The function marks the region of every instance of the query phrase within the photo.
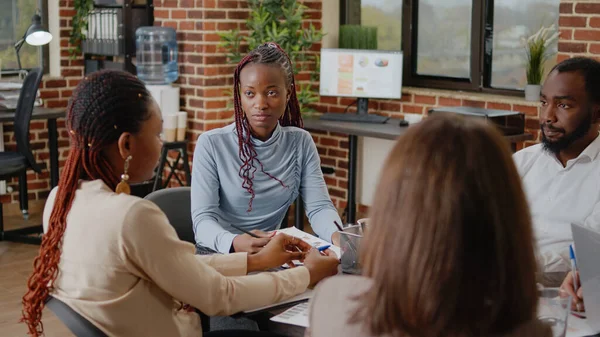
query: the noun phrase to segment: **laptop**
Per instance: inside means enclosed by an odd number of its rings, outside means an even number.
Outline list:
[[[572,233],[575,247],[577,264],[579,271],[585,305],[586,317],[587,324],[596,331],[600,331],[600,237],[600,231],[596,231],[592,229],[575,224],[571,224]]]

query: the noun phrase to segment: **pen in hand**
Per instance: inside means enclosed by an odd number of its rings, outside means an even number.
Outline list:
[[[234,224],[231,224],[231,226],[238,230],[255,238],[261,238],[261,237],[249,231]]]
[[[574,293],[577,294],[578,288],[578,282],[577,271],[576,260],[574,252],[572,245],[570,245],[569,248],[570,257],[573,282]],[[577,311],[581,311],[581,307],[578,299],[576,298],[575,297]]]
[[[319,247],[316,249],[320,252],[322,252],[328,249],[328,247],[329,249],[331,245],[325,245],[320,247]]]

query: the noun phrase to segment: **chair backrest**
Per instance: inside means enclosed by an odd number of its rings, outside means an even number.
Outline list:
[[[193,229],[193,224],[191,216],[191,187],[174,187],[155,191],[147,195],[145,199],[152,201],[165,213],[169,221],[176,231],[180,239],[195,244],[195,239]]]
[[[49,295],[46,305],[71,331],[76,337],[107,337],[107,335],[89,321],[63,302]]]
[[[39,88],[43,74],[42,68],[34,68],[29,72],[24,81],[18,99],[15,114],[14,127],[14,131],[17,147],[17,151],[26,157],[30,167],[36,172],[41,173],[41,169],[35,160],[35,159],[31,150],[29,139],[30,123],[36,98],[37,92]]]

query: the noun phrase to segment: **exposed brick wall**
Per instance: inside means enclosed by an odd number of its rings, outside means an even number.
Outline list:
[[[472,106],[519,111],[524,113],[526,117],[526,131],[534,135],[534,140],[519,144],[518,148],[534,144],[539,141],[539,130],[538,107],[534,104],[516,99],[499,96],[477,95],[465,95],[469,98],[464,98],[462,93],[447,91],[432,91],[428,94],[419,94],[417,89],[417,93],[404,94],[401,100],[370,100],[370,109],[384,115],[395,116],[402,116],[406,113],[425,114],[430,107],[441,106]],[[561,33],[558,44],[558,61],[575,56],[585,56],[594,57],[600,60],[600,2],[596,0],[561,0],[560,6],[559,27]],[[345,135],[318,133],[313,134],[321,155],[323,163],[337,168],[335,176],[328,177],[327,181],[332,197],[339,208],[345,207],[347,179],[347,144]],[[319,111],[340,112],[352,101],[344,98],[322,97],[318,105]],[[359,217],[367,208],[361,205],[359,209]]]
[[[589,56],[600,60],[600,2],[593,0],[582,1],[572,0],[561,0],[560,9],[559,25],[561,34],[558,47],[559,51],[558,57],[559,61],[574,56]]]
[[[48,75],[44,76],[40,89],[40,95],[44,102],[44,106],[52,108],[65,108],[74,88],[83,76],[83,62],[81,57],[72,58],[69,53],[69,45],[68,41],[71,28],[71,21],[75,13],[73,4],[73,0],[61,0],[59,4],[60,26],[60,35],[53,38],[60,38],[61,76],[53,78]],[[41,175],[29,170],[28,177],[29,200],[45,199],[50,192],[49,173],[49,156],[47,123],[44,119],[31,122],[30,129],[31,136],[30,141],[37,162],[41,164],[42,170]],[[68,137],[65,127],[64,118],[58,120],[59,148],[59,164],[62,168],[68,152]],[[16,146],[12,124],[3,123],[5,150],[16,150]],[[1,203],[18,202],[18,179],[13,179],[7,183],[15,192],[5,195],[0,195]]]
[[[229,99],[223,92],[232,87],[232,67],[224,64],[224,53],[218,47],[219,40],[217,32],[235,28],[244,30],[244,21],[247,15],[246,1],[218,0],[165,0],[156,2],[156,24],[177,28],[179,32],[181,78],[179,82],[182,88],[182,108],[188,112],[190,148],[192,153],[198,135],[204,131],[230,123],[232,119],[232,111],[226,107]],[[372,110],[385,115],[402,117],[405,113],[424,114],[432,106],[474,106],[521,111],[526,114],[526,130],[534,135],[535,141],[519,144],[519,148],[535,143],[539,139],[538,112],[536,105],[518,98],[486,95],[466,95],[450,91],[432,91],[424,93],[418,90],[407,92],[401,100],[370,100],[370,106]],[[559,59],[576,55],[600,55],[600,4],[595,1],[584,1],[562,0],[560,8],[561,13],[560,20]],[[337,173],[325,177],[331,196],[338,208],[345,208],[347,181],[347,156],[348,150],[347,135],[313,132],[313,138],[317,144],[323,165],[334,167]],[[342,112],[352,100],[344,98],[322,97],[315,107],[321,112]],[[308,12],[312,22],[319,27],[322,19],[321,10],[322,0],[303,1],[312,9]],[[308,79],[308,74],[301,74],[298,78],[304,80]],[[359,214],[367,209],[360,206]],[[177,9],[181,6],[187,10]]]
[[[249,13],[247,1],[227,0],[155,0],[155,25],[160,26],[171,27],[177,30],[179,53],[178,59],[180,75],[175,84],[181,87],[181,109],[188,113],[188,125],[187,138],[189,142],[190,159],[198,137],[202,132],[227,125],[233,121],[232,98],[226,94],[233,86],[234,65],[228,64],[225,51],[219,47],[220,39],[218,34],[235,28],[247,33],[245,22]],[[304,0],[304,4],[309,7],[306,13],[311,18],[303,23],[308,26],[312,22],[318,29],[321,25],[321,0]],[[300,83],[309,81],[309,73],[305,71],[295,78]],[[317,45],[314,50],[319,50],[321,46]]]
[[[230,0],[155,0],[155,24],[176,28],[178,32],[180,77],[176,84],[181,87],[181,106],[188,114],[188,131],[187,136],[190,141],[189,151],[191,156],[198,135],[204,131],[223,126],[232,121],[233,111],[227,106],[231,99],[224,93],[232,87],[233,66],[226,64],[224,51],[219,48],[219,32],[237,28],[244,30],[244,23],[248,13],[246,1]],[[527,130],[535,136],[535,141],[519,145],[525,146],[535,143],[538,138],[538,111],[536,105],[516,98],[484,95],[470,95],[449,91],[430,91],[408,90],[401,100],[370,100],[370,108],[382,114],[392,116],[402,116],[406,113],[425,114],[428,108],[436,106],[461,105],[516,110],[526,114]],[[559,41],[559,60],[576,55],[600,57],[600,3],[594,1],[561,0],[559,26],[561,33]],[[336,168],[336,173],[326,177],[331,195],[338,208],[345,207],[347,180],[347,136],[340,134],[330,134],[314,132],[313,136],[324,164]],[[42,92],[48,106],[64,106],[73,87],[83,71],[80,60],[71,60],[66,53],[72,1],[61,1],[61,45],[63,52],[61,63],[65,79],[46,80]],[[32,130],[34,134],[32,141],[40,142],[36,157],[48,164],[45,123],[37,123]],[[352,101],[344,98],[322,97],[316,107],[320,112],[335,111],[341,112]],[[323,0],[307,0],[302,2],[309,7],[307,25],[311,22],[320,28],[322,19],[321,6]],[[41,176],[31,175],[32,197],[44,197],[47,193],[47,170]],[[66,133],[61,129],[61,143],[66,146]],[[309,74],[305,72],[296,78],[302,80],[308,80]],[[6,138],[11,139],[10,126],[5,126]],[[63,160],[66,150],[63,146],[61,154]]]

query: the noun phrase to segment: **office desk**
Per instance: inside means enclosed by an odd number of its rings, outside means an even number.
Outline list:
[[[349,136],[348,173],[347,222],[352,223],[356,222],[356,178],[357,154],[358,136],[391,140],[395,140],[405,132],[410,126],[404,127],[399,126],[400,119],[389,119],[385,124],[378,124],[351,122],[329,121],[321,120],[317,117],[304,118],[304,128],[310,130],[332,132],[347,134]],[[511,144],[514,153],[516,149],[516,143],[533,139],[532,134],[524,134],[504,136]],[[303,213],[297,212],[296,215]],[[295,222],[298,223],[298,218]]]
[[[66,113],[65,109],[54,109],[38,107],[34,107],[31,120],[42,120],[46,119],[48,123],[48,140],[50,163],[50,182],[51,188],[55,187],[58,182],[59,171],[58,162],[58,142],[57,119],[60,118],[65,117]],[[15,111],[0,110],[0,123],[13,123],[14,121]]]

